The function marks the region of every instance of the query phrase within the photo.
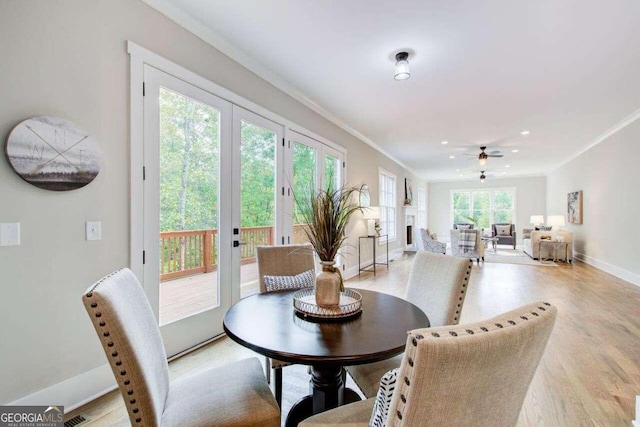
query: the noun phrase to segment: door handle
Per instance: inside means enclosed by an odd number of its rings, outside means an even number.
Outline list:
[[[246,245],[248,243],[237,241],[233,241],[233,247],[238,247],[242,245]]]

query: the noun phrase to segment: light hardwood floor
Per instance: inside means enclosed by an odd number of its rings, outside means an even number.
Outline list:
[[[509,264],[485,263],[478,266],[474,265],[470,284],[461,319],[462,323],[479,321],[528,303],[541,300],[553,303],[558,309],[557,322],[522,409],[517,426],[629,426],[635,415],[635,396],[640,394],[640,288],[580,262],[574,262],[573,266],[560,263],[556,268]],[[256,355],[226,338],[222,339],[170,363],[171,379],[187,375],[234,360]],[[375,278],[369,273],[348,281],[348,286],[376,290],[402,297],[413,257],[406,255],[391,263],[388,272],[383,268]],[[128,417],[119,393],[114,391],[68,414],[67,419],[80,412],[92,417],[92,425],[127,424]]]

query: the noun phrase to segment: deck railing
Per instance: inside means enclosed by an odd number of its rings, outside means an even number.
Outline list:
[[[160,280],[164,281],[194,274],[211,272],[217,269],[217,258],[218,236],[217,229],[207,229],[205,230],[174,231],[160,232]],[[245,227],[240,229],[240,238],[241,264],[255,263],[256,247],[260,245],[274,245],[274,227]],[[294,230],[294,242],[303,242],[305,237],[301,225],[295,225]]]

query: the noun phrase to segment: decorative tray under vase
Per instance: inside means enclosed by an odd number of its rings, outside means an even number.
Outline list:
[[[316,304],[315,297],[315,292],[313,288],[307,288],[294,293],[293,298],[293,302],[294,310],[298,316],[306,320],[315,321],[344,321],[360,315],[362,311],[362,295],[353,289],[348,288],[341,292],[339,304],[334,306],[320,306]]]

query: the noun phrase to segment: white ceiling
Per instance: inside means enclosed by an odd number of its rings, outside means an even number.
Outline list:
[[[369,140],[428,180],[458,180],[478,177],[480,168],[475,160],[463,152],[478,153],[480,144],[502,149],[505,158],[488,160],[486,170],[499,177],[545,174],[598,140],[602,135],[627,118],[640,116],[640,0],[461,0],[437,1],[415,0],[390,1],[378,0],[144,0],[183,25],[204,32],[217,47],[252,70],[320,110],[345,127]],[[410,51],[411,79],[404,81],[393,80],[394,54],[402,50]],[[529,137],[505,141],[500,148],[491,142],[519,135],[522,130],[532,131]]]

